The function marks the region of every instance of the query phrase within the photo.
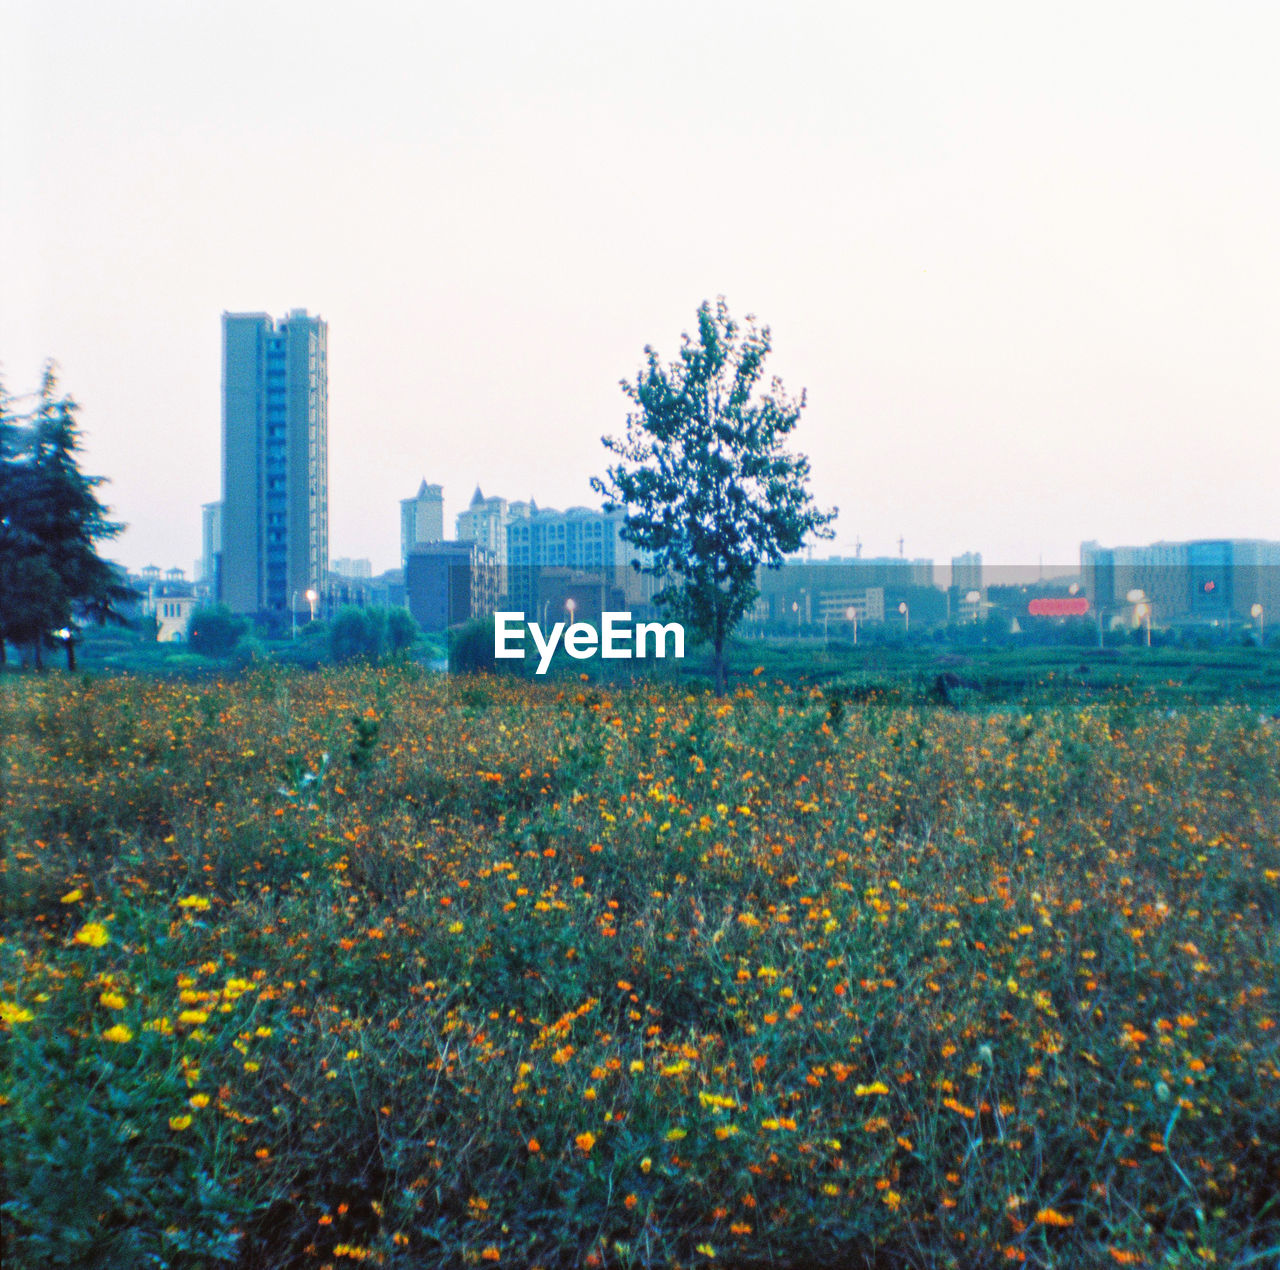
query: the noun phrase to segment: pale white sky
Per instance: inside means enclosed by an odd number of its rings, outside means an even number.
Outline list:
[[[1081,538],[1113,543],[1220,535],[1280,538],[1280,79],[1275,70],[1280,11],[1273,3],[718,3],[266,3],[0,2],[0,366],[11,392],[32,390],[48,355],[83,405],[88,470],[111,478],[105,497],[130,528],[112,552],[130,565],[191,566],[199,550],[199,504],[218,498],[220,312],[305,307],[330,322],[331,554],[398,563],[398,503],[424,478],[445,485],[447,525],[474,489],[553,505],[592,502],[587,480],[605,464],[600,434],[621,432],[627,407],[617,380],[638,370],[646,342],[673,358],[701,300],[724,294],[736,316],[752,312],[774,329],[773,369],[810,400],[794,443],[811,456],[815,496],[842,509],[831,553],[893,554],[900,532],[912,557],[980,550],[990,563],[1075,562]]]

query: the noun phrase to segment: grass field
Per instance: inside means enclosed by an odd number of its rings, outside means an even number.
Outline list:
[[[453,680],[408,668],[301,673],[270,666],[238,680],[0,678],[0,992],[3,1260],[7,1267],[467,1265],[1265,1266],[1280,1256],[1280,725],[1258,706],[1270,682],[1204,699],[1185,669],[1146,662],[1145,681],[1102,684],[1094,667],[1067,690],[1042,666],[1031,683],[993,688],[968,664],[950,706],[931,701],[927,669],[864,665],[837,690],[748,680],[723,702],[684,687]]]

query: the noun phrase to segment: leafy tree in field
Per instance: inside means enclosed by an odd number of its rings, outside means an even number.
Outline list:
[[[408,611],[399,608],[346,606],[338,611],[329,626],[330,655],[335,662],[341,663],[361,658],[371,660],[407,652],[419,640],[421,633],[419,626]]]
[[[226,605],[218,604],[199,608],[192,613],[188,623],[188,644],[193,651],[207,656],[222,657],[230,655],[240,641],[249,631],[248,619],[233,613]]]
[[[421,635],[421,628],[409,611],[402,608],[390,608],[386,610],[385,631],[386,651],[392,655],[407,652],[419,642]]]
[[[652,346],[645,349],[646,364],[634,381],[621,384],[633,404],[624,439],[603,438],[603,443],[619,460],[591,485],[606,498],[608,510],[627,509],[622,536],[648,555],[645,570],[669,580],[654,599],[712,646],[716,693],[725,691],[724,648],[730,632],[759,595],[755,580],[759,566],[776,568],[811,535],[830,538],[836,511],[819,511],[808,494],[808,458],[785,451],[784,441],[797,424],[806,398],[790,399],[776,377],[765,391],[759,391],[771,333],[748,316],[745,332],[729,315],[724,299],[699,307],[697,337],[684,336],[679,359],[664,367]]]
[[[514,667],[518,671],[520,663],[496,659],[494,653],[495,623],[492,614],[470,620],[448,630],[448,669],[451,674],[489,674],[512,673]]]
[[[378,634],[366,610],[355,606],[345,606],[334,615],[329,625],[330,654],[333,660],[340,664],[360,658],[375,658],[378,654]]]
[[[82,441],[75,417],[79,407],[71,397],[59,394],[53,364],[46,366],[36,408],[22,418],[11,409],[7,398],[0,397],[0,651],[5,637],[34,648],[37,665],[55,630],[73,625],[74,618],[123,622],[115,607],[133,596],[112,565],[97,554],[96,543],[116,537],[124,526],[107,519],[107,511],[94,492],[105,478],[83,475],[77,463]],[[65,641],[69,669],[74,669],[74,640]]]

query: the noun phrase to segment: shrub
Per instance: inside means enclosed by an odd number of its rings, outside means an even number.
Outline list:
[[[196,609],[189,619],[187,638],[189,647],[194,651],[209,657],[227,657],[249,630],[249,623],[245,618],[235,614],[223,603]]]

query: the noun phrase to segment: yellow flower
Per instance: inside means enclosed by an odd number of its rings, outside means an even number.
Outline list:
[[[198,1093],[189,1098],[189,1105],[197,1109],[202,1109],[208,1106],[210,1099],[209,1095],[202,1093]]]
[[[0,1001],[0,1018],[7,1026],[31,1021],[34,1017],[32,1012],[12,1002]]]
[[[679,1141],[687,1136],[687,1130],[677,1127],[669,1130],[666,1134],[666,1140],[671,1141]]]
[[[62,896],[60,902],[64,904],[72,904],[78,902],[83,898],[83,894],[80,888],[75,888]]]
[[[126,1043],[133,1039],[133,1032],[126,1026],[118,1024],[106,1030],[103,1034],[103,1039],[113,1043]]]
[[[179,1015],[179,1022],[189,1024],[193,1024],[197,1025],[202,1024],[208,1020],[209,1015],[207,1011],[192,1009],[182,1011]]]
[[[96,922],[90,922],[82,926],[73,937],[75,942],[91,947],[101,947],[107,943],[109,938],[108,932],[105,926]]]
[[[859,1097],[864,1097],[874,1095],[884,1095],[889,1093],[888,1087],[881,1082],[878,1081],[868,1085],[858,1084],[855,1088],[855,1095]]]
[[[347,1061],[354,1061],[359,1059],[360,1055],[359,1050],[354,1048],[347,1051],[345,1056]]]
[[[642,1173],[647,1175],[650,1171],[652,1167],[652,1160],[648,1157],[644,1157],[641,1161],[640,1166]]]
[[[168,1123],[170,1128],[175,1131],[184,1131],[192,1124],[192,1117],[185,1114],[183,1115],[169,1117]]]
[[[714,1247],[708,1243],[703,1243],[696,1246],[696,1251],[705,1256],[711,1259],[715,1259],[716,1255]]]
[[[178,906],[185,909],[200,911],[205,911],[209,909],[211,904],[210,900],[206,897],[194,895],[189,895],[178,900]]]
[[[99,998],[100,1004],[109,1009],[118,1010],[124,1008],[126,1003],[124,997],[118,993],[113,991],[104,991]]]

